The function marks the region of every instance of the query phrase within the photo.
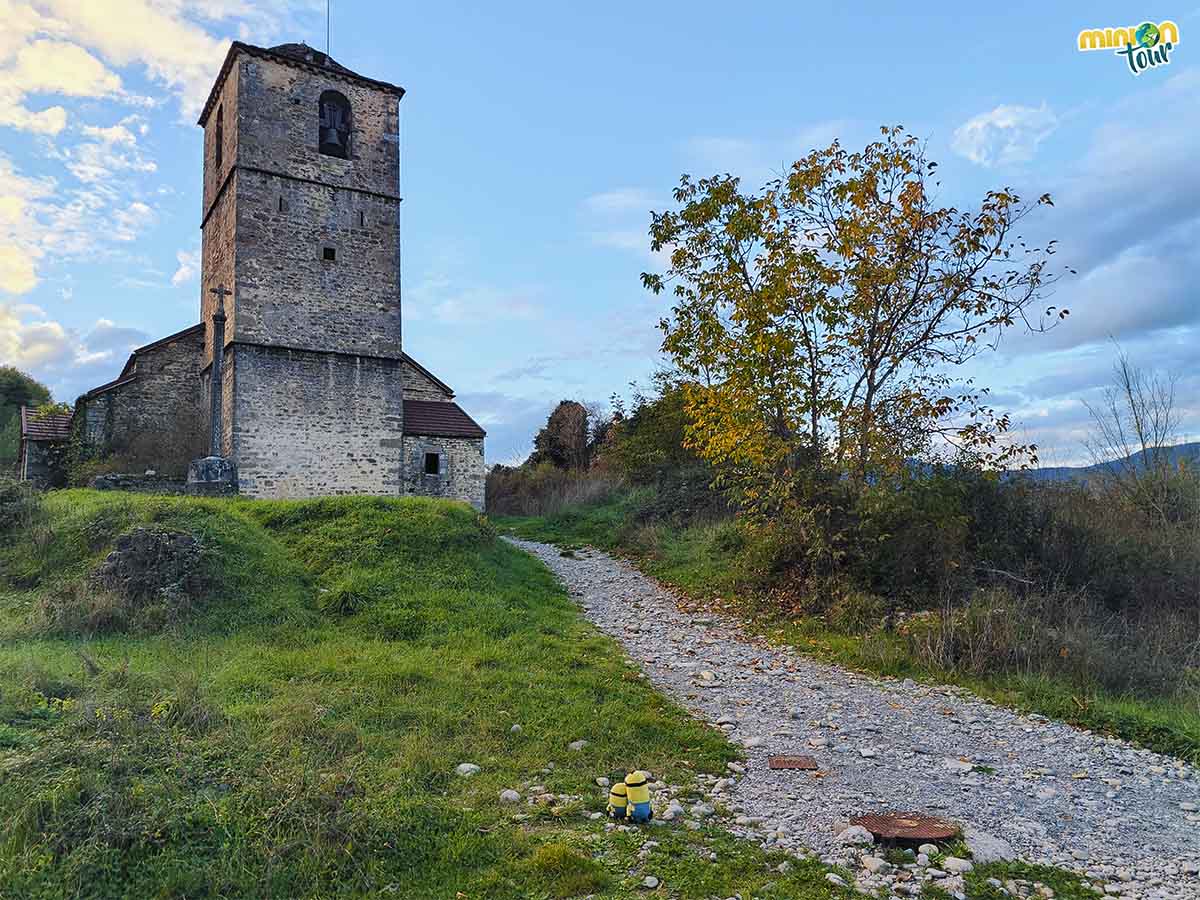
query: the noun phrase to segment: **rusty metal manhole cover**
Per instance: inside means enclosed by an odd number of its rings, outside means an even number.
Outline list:
[[[864,827],[877,838],[883,840],[946,840],[956,837],[960,831],[958,827],[945,820],[915,812],[900,812],[896,813],[867,814],[852,819],[850,824]]]
[[[818,769],[818,765],[814,757],[801,755],[799,756],[772,756],[768,758],[768,764],[769,768],[774,770],[783,769],[794,769],[810,771],[814,771]]]

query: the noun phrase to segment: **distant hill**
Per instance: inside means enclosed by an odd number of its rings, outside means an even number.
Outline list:
[[[1130,463],[1137,465],[1145,465],[1145,453],[1140,451],[1123,460],[1077,467],[1047,467],[1027,470],[1012,473],[1014,477],[1022,477],[1045,482],[1076,480],[1086,481],[1091,477],[1104,473],[1106,469],[1116,469]],[[1177,465],[1183,460],[1195,465],[1200,465],[1200,442],[1190,442],[1177,445],[1164,449],[1172,465]]]

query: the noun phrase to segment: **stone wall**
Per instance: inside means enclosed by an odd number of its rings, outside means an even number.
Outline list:
[[[236,230],[237,312],[231,323],[234,341],[393,358],[401,357],[401,315],[397,253],[399,204],[397,200],[254,172],[238,172],[236,190],[238,209]],[[334,255],[333,261],[323,258],[327,250]],[[344,160],[322,156],[338,164]]]
[[[237,344],[228,359],[236,387],[231,439],[241,494],[263,497],[305,497],[357,493],[399,495],[403,450],[399,361]]]
[[[33,441],[25,439],[21,442],[18,474],[21,480],[26,480],[41,488],[49,487],[60,478],[60,473],[55,468],[56,455],[52,452],[55,444],[44,441]]]
[[[484,442],[482,438],[454,438],[434,436],[405,435],[405,493],[410,494],[464,500],[480,511],[484,508],[485,491]],[[439,471],[437,475],[425,474],[425,453],[437,453],[439,457]]]
[[[403,382],[404,397],[421,400],[444,401],[449,402],[452,398],[452,394],[448,394],[445,390],[409,361],[405,360],[402,367],[402,384]]]
[[[395,94],[339,76],[333,69],[326,72],[243,54],[238,59],[237,95],[239,132],[236,164],[287,174],[332,185],[397,197],[399,178],[399,101]],[[336,90],[348,100],[351,110],[350,159],[342,159],[319,154],[319,98],[325,90]]]
[[[244,113],[238,103],[239,67],[233,66],[222,87],[218,104],[223,125],[222,164],[216,166],[216,135],[218,118],[216,108],[206,122],[204,137],[204,155],[202,219],[202,275],[200,285],[200,321],[210,326],[216,300],[209,290],[222,284],[234,294],[225,298],[225,310],[227,317],[226,342],[231,341],[238,300],[235,274],[236,200],[238,177],[235,165],[238,153],[239,131],[238,124]],[[211,327],[207,327],[204,364],[211,363]]]
[[[185,481],[180,478],[173,478],[157,475],[112,473],[97,476],[92,479],[89,486],[97,490],[112,490],[154,494],[183,494],[185,490]]]
[[[185,470],[190,459],[203,449],[206,417],[201,401],[199,373],[205,334],[198,329],[181,333],[173,339],[136,351],[129,381],[84,397],[84,435],[87,443],[103,454],[120,453],[135,457],[139,463],[160,471]]]

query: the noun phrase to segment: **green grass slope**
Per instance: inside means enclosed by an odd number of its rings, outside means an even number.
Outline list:
[[[50,494],[31,523],[0,537],[0,861],[0,897],[337,897],[467,898],[634,897],[647,873],[664,881],[656,896],[826,897],[838,895],[815,864],[797,864],[785,875],[773,870],[781,860],[710,829],[654,828],[659,847],[640,860],[638,835],[610,833],[586,815],[604,802],[593,779],[639,767],[686,785],[695,772],[721,772],[734,753],[722,738],[661,697],[630,669],[616,646],[586,624],[542,565],[496,538],[487,522],[460,505],[417,499],[351,498],[296,502],[188,499],[70,491]],[[98,599],[87,578],[119,536],[135,526],[188,531],[203,544],[204,595],[184,607],[131,611]],[[535,781],[580,800],[545,806],[501,805],[497,793]],[[473,779],[453,774],[462,761],[483,767]],[[577,738],[590,742],[582,752],[566,748]]]

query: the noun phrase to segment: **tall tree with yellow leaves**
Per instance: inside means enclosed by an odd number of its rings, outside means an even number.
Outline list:
[[[861,480],[901,469],[906,460],[942,446],[969,452],[986,465],[1001,466],[1037,450],[1005,440],[1011,420],[986,404],[986,393],[956,371],[1016,325],[1043,332],[1068,314],[1042,302],[1061,274],[1048,270],[1055,243],[1030,248],[1014,230],[1034,208],[1052,205],[1049,194],[1027,203],[1008,188],[988,192],[977,207],[966,211],[937,205],[935,167],[916,138],[897,127],[884,127],[881,139],[852,154],[837,143],[804,157],[757,193],[745,193],[730,175],[694,180],[685,175],[674,193],[679,209],[651,215],[651,249],[670,254],[667,272],[642,274],[644,284],[653,292],[672,291],[672,313],[661,322],[664,350],[691,381],[687,390],[688,444],[720,469],[722,481],[749,507],[774,505],[793,493],[797,480],[816,467]]]

